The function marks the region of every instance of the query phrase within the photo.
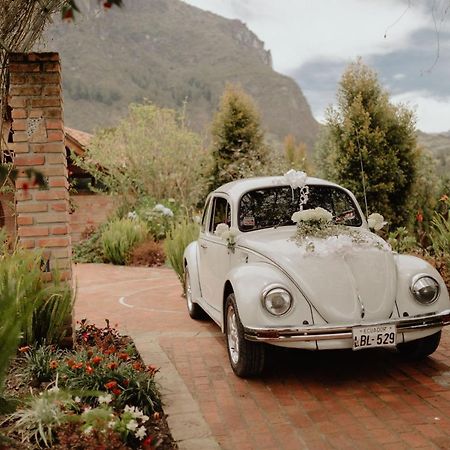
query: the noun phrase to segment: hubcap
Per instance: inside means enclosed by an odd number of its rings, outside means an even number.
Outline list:
[[[238,334],[237,319],[236,314],[234,308],[230,306],[227,312],[227,335],[228,347],[231,359],[234,365],[238,364],[239,356],[239,343]]]
[[[192,311],[193,306],[192,297],[192,291],[190,283],[189,273],[187,270],[185,273],[185,284],[186,296],[187,306],[190,312],[191,311]]]

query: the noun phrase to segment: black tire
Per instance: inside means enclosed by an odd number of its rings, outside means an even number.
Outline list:
[[[399,344],[397,348],[400,354],[406,359],[412,360],[416,360],[425,358],[433,353],[438,347],[440,342],[441,336],[441,331],[426,337],[405,343]]]
[[[265,356],[265,344],[249,341],[244,338],[244,330],[240,320],[234,293],[227,296],[225,304],[225,330],[227,342],[227,347],[230,364],[235,374],[240,377],[244,378],[261,374],[264,368]]]
[[[193,301],[191,285],[190,280],[190,274],[186,265],[184,276],[184,282],[186,302],[188,312],[190,317],[195,320],[201,320],[205,319],[206,315],[204,311],[199,304]]]

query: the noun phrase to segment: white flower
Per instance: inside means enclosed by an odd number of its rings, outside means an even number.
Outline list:
[[[320,207],[316,207],[318,208],[299,211],[294,213],[291,218],[292,221],[297,223],[302,222],[318,221],[325,222],[330,222],[332,219],[332,214],[328,211]]]
[[[132,211],[127,214],[127,218],[131,220],[137,220],[138,218],[138,216],[136,212],[134,211]]]
[[[142,440],[146,435],[146,428],[144,426],[140,426],[142,427],[138,428],[136,432],[135,431],[135,435],[138,439]]]
[[[98,400],[100,404],[107,404],[111,402],[112,400],[112,396],[111,394],[107,394],[103,396],[101,394],[98,398]]]
[[[229,227],[227,224],[223,223],[219,223],[216,227],[214,234],[218,236],[219,237],[223,237],[223,235],[224,233],[229,231]]]
[[[165,206],[161,204],[157,204],[153,209],[153,211],[160,212],[162,213],[166,207]]]
[[[131,431],[135,431],[137,429],[138,425],[137,421],[134,419],[127,423],[126,428]]]
[[[307,175],[305,172],[301,171],[296,171],[292,169],[287,172],[283,175],[292,189],[298,188],[302,188],[305,184],[306,183]]]
[[[81,398],[77,396],[74,398],[75,403],[76,402],[77,403],[81,403]]]
[[[173,217],[174,215],[171,209],[166,207],[162,210],[162,215],[165,216],[169,217]]]
[[[116,425],[116,421],[112,420],[108,422],[108,428],[113,429]]]
[[[368,222],[369,228],[373,229],[377,231],[381,230],[387,223],[382,215],[378,213],[372,213],[368,218]]]
[[[90,434],[93,429],[93,427],[92,426],[88,426],[88,427],[84,429],[83,433],[86,434]]]

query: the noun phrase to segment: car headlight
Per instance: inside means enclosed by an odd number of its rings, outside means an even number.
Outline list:
[[[424,304],[430,304],[434,302],[438,298],[440,291],[439,283],[435,279],[430,276],[426,275],[420,275],[415,277],[412,281],[411,287],[411,291],[414,297],[419,303]]]
[[[262,303],[265,309],[271,314],[276,316],[280,316],[286,314],[290,309],[292,305],[292,297],[290,293],[285,289],[280,287],[270,287],[262,293]]]

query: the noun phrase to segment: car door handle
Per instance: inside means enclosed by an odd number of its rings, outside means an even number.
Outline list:
[[[206,249],[207,249],[207,245],[206,245],[202,243],[201,245],[200,243],[201,248]]]

